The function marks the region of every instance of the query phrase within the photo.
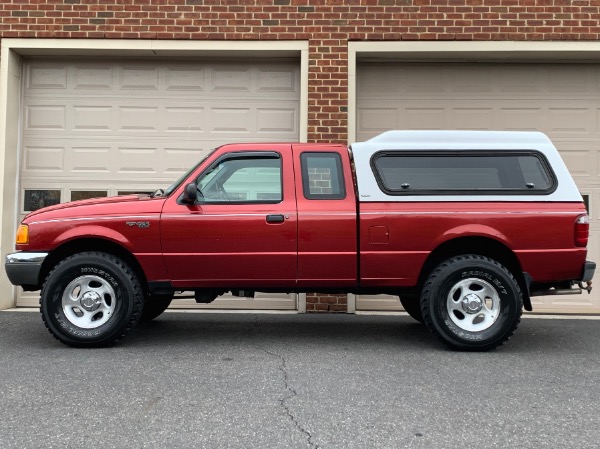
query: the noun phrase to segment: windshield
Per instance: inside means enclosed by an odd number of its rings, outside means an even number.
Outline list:
[[[187,171],[170,186],[166,190],[164,193],[164,196],[168,196],[181,185],[182,182],[186,179],[216,150],[216,148],[209,151],[204,158],[200,160],[197,164]]]

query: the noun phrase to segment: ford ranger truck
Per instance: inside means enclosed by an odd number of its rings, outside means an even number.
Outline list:
[[[581,195],[554,145],[544,134],[533,132],[391,131],[349,147],[331,144],[257,143],[224,145],[216,149],[169,187],[149,195],[133,195],[71,202],[43,208],[27,215],[17,230],[16,252],[7,256],[5,267],[10,281],[28,291],[41,290],[41,314],[48,331],[63,343],[73,346],[108,346],[127,336],[139,321],[158,317],[180,292],[191,292],[199,303],[207,303],[226,292],[252,297],[255,292],[322,292],[399,295],[404,308],[445,344],[460,350],[489,350],[507,341],[520,323],[522,309],[532,310],[531,296],[589,292],[596,264],[586,260],[589,221]]]

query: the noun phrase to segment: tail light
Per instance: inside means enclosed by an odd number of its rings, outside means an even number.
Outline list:
[[[586,247],[588,242],[589,230],[589,219],[588,215],[581,215],[577,217],[575,224],[574,237],[574,243],[576,247]]]

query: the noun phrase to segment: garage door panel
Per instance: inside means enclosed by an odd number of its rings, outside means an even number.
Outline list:
[[[398,77],[393,78],[396,84],[394,87],[394,91],[398,92],[403,91],[407,91],[420,96],[425,95],[429,95],[432,93],[440,93],[444,91],[445,87],[444,72],[436,71],[431,71],[424,74],[415,73],[413,70],[401,70]]]
[[[297,72],[283,69],[281,68],[260,68],[259,66],[257,74],[257,92],[263,94],[267,94],[270,92],[287,92],[293,95],[297,95],[298,93],[299,84],[297,80]]]
[[[191,91],[202,92],[206,91],[206,75],[207,69],[202,67],[185,65],[180,66],[176,64],[171,64],[164,69],[165,89],[175,94],[179,92],[187,96]]]
[[[112,107],[103,105],[93,106],[86,106],[74,105],[73,108],[72,115],[73,119],[72,130],[78,132],[88,132],[92,133],[105,132],[109,132],[113,128],[112,124],[113,120],[113,111]]]
[[[448,82],[447,88],[448,92],[464,94],[471,96],[477,92],[482,92],[487,93],[492,92],[497,89],[493,75],[493,70],[488,67],[462,67],[458,65],[454,68],[446,69],[449,73],[447,74]]]
[[[113,83],[114,70],[113,66],[107,63],[96,63],[92,66],[73,66],[72,70],[73,82],[73,89],[80,91],[91,91],[95,92],[102,91],[106,91],[114,89],[114,81]],[[66,85],[63,87],[66,89]]]
[[[496,74],[498,85],[498,90],[503,93],[508,94],[517,94],[521,95],[525,94],[529,95],[541,92],[540,76],[541,72],[539,68],[532,66],[512,66],[505,68],[501,66],[497,67]]]
[[[107,146],[101,147],[85,147],[73,146],[71,151],[67,153],[70,156],[67,161],[67,166],[69,167],[66,171],[74,173],[110,173],[110,160],[111,148]]]
[[[45,63],[41,64],[31,63],[28,67],[26,81],[26,87],[29,91],[38,90],[50,90],[54,91],[58,89],[67,89],[67,68],[62,64],[51,64]]]
[[[248,133],[251,131],[253,118],[252,115],[252,111],[250,107],[215,107],[210,109],[209,119],[210,127],[213,132],[224,133]]]
[[[377,66],[368,66],[366,65],[362,67],[362,76],[357,77],[357,86],[358,92],[361,92],[365,99],[384,98],[386,97],[386,93],[391,96],[398,92],[398,87],[399,83],[395,80],[401,74],[401,69],[394,71],[379,71]]]
[[[221,67],[217,66],[211,73],[211,88],[213,92],[225,92],[227,93],[252,92],[252,80],[250,68],[230,67]]]
[[[540,129],[544,120],[543,118],[544,112],[541,107],[530,107],[532,106],[516,107],[512,106],[506,107],[499,107],[497,111],[497,116],[496,121],[499,123],[503,123],[505,129],[513,131],[534,131]]]
[[[558,137],[573,135],[580,137],[592,135],[596,133],[593,110],[589,108],[575,107],[549,107],[546,116],[547,123],[546,128],[549,132]]]
[[[551,71],[547,71],[546,74],[548,81],[548,92],[553,93],[585,94],[593,90],[594,86],[589,72],[585,66],[580,66],[581,70],[574,70],[568,66],[555,65]]]
[[[116,167],[116,173],[129,175],[134,174],[148,174],[153,175],[158,173],[161,158],[158,157],[158,149],[154,146],[135,146],[118,147],[118,163]]]
[[[376,135],[386,130],[393,129],[397,127],[399,111],[395,108],[373,107],[366,106],[358,111],[360,121],[364,130],[372,135]]]
[[[31,173],[33,177],[41,173],[54,174],[52,173],[58,174],[64,172],[64,163],[65,147],[61,146],[56,146],[52,147],[48,145],[44,145],[42,141],[37,144],[33,143],[24,147],[24,154],[23,173]]]
[[[589,178],[596,177],[599,172],[597,159],[598,157],[597,151],[590,149],[589,143],[565,142],[556,142],[556,144],[560,149],[562,158],[573,176],[580,181],[579,184],[586,181],[582,178]]]
[[[493,127],[494,119],[494,110],[487,107],[482,106],[478,107],[452,108],[446,112],[448,127],[452,129],[465,129],[488,130]]]
[[[298,121],[297,110],[292,108],[264,108],[258,107],[256,110],[255,121],[256,119],[256,133],[264,134],[269,133],[284,133],[297,134],[297,128],[296,128]]]
[[[129,91],[139,92],[143,90],[145,95],[152,94],[152,90],[158,94],[159,90],[159,67],[147,64],[139,65],[126,65],[117,68],[116,87],[119,92],[125,94],[125,93],[129,94],[134,93]]]
[[[446,111],[440,108],[407,108],[406,113],[402,114],[395,114],[395,116],[399,116],[399,120],[395,123],[393,127],[389,127],[386,129],[399,129],[400,123],[406,123],[410,128],[415,130],[424,129],[446,129]],[[425,126],[426,121],[429,124]]]
[[[195,106],[186,107],[176,106],[165,106],[165,132],[169,133],[178,132],[192,132],[196,133],[205,131],[206,115],[206,108]]]
[[[357,140],[367,140],[388,129],[462,129],[535,130],[547,133],[557,146],[582,193],[589,196],[592,218],[589,258],[600,262],[600,221],[595,211],[600,205],[600,71],[600,64],[484,64],[366,63],[359,65],[357,73]],[[600,290],[596,290],[590,295],[545,297],[535,298],[536,311],[600,312]],[[365,302],[370,308],[378,302]],[[382,311],[386,306],[381,302]]]
[[[119,131],[126,132],[135,131],[147,133],[151,132],[153,133],[158,131],[160,120],[157,107],[151,106],[143,106],[137,105],[135,106],[121,106],[117,108],[118,114]]]
[[[66,131],[67,127],[67,107],[64,105],[48,104],[35,104],[31,105],[27,105],[25,110],[26,116],[26,130],[30,131],[45,132],[53,132],[53,133]]]

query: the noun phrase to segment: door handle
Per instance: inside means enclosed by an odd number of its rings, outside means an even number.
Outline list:
[[[280,214],[271,214],[266,216],[266,222],[269,223],[283,223],[285,218],[284,219],[284,215]]]

